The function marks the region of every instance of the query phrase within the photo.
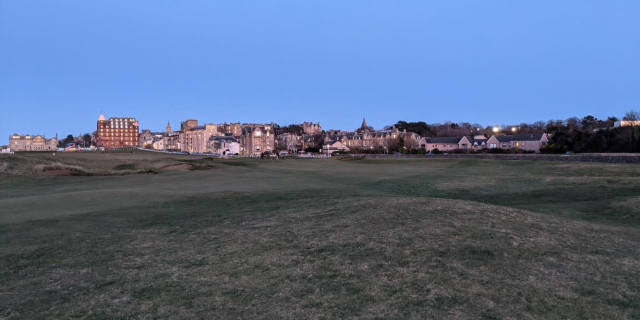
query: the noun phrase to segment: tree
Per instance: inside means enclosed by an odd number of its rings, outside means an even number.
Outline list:
[[[73,143],[74,142],[74,138],[70,133],[63,141],[64,145],[66,145],[70,143]]]
[[[421,136],[428,136],[430,130],[430,126],[426,124],[427,123],[421,121],[419,122],[412,122],[398,121],[395,125],[388,127],[390,129],[394,126],[398,128],[398,130],[402,131],[406,130],[407,132],[411,132],[416,133]]]
[[[590,115],[587,115],[589,116],[585,116],[581,121],[581,124],[583,128],[583,129],[591,131],[596,128],[598,123],[598,119]]]
[[[533,123],[531,127],[538,131],[542,131],[546,129],[546,123],[542,121],[537,121]]]
[[[88,146],[92,145],[91,144],[92,139],[90,134],[86,133],[83,136],[83,142],[85,147]]]
[[[295,124],[291,124],[287,126],[278,126],[274,125],[274,129],[276,130],[276,135],[287,133],[299,135],[303,134],[303,130],[302,126]]]
[[[566,126],[571,130],[575,130],[580,129],[580,120],[576,117],[572,117],[566,120]]]
[[[620,120],[616,117],[614,116],[610,116],[612,117],[608,117],[606,121],[604,121],[605,128],[606,127],[613,127],[615,123],[616,122]]]
[[[636,121],[640,120],[640,112],[639,112],[635,110],[631,110],[626,112],[623,118],[623,120],[630,121]]]
[[[640,141],[636,141],[636,139],[635,134],[637,121],[640,119],[640,112],[639,112],[635,110],[631,110],[626,112],[624,118],[623,116],[623,120],[630,121],[631,123],[630,127],[631,135],[631,146],[634,146],[633,147],[632,151],[637,152],[640,148]]]

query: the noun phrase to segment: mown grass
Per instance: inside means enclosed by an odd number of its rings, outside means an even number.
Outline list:
[[[152,176],[17,178],[0,183],[0,205],[5,209],[0,216],[0,318],[265,318],[640,318],[640,257],[638,211],[639,166],[632,165],[578,164],[468,160],[275,160],[205,160],[203,166],[215,161],[212,170],[169,172]],[[36,204],[44,197],[47,205]]]

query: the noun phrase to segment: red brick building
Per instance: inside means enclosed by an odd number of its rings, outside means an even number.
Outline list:
[[[106,121],[104,115],[101,114],[97,122],[96,141],[96,145],[99,147],[110,148],[133,147],[138,146],[139,128],[138,121],[134,118],[110,118]]]

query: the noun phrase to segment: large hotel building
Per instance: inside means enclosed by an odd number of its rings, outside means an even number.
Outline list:
[[[139,128],[138,121],[134,118],[109,118],[107,121],[101,113],[97,122],[97,129],[95,138],[97,147],[112,148],[117,148],[134,146],[138,146]]]

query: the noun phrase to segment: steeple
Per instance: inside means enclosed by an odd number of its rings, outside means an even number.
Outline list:
[[[370,131],[370,127],[368,127],[368,126],[364,117],[363,116],[363,121],[361,126],[357,131],[361,132],[365,132]]]
[[[168,134],[172,132],[172,129],[169,122],[168,121],[166,128],[166,133]]]

